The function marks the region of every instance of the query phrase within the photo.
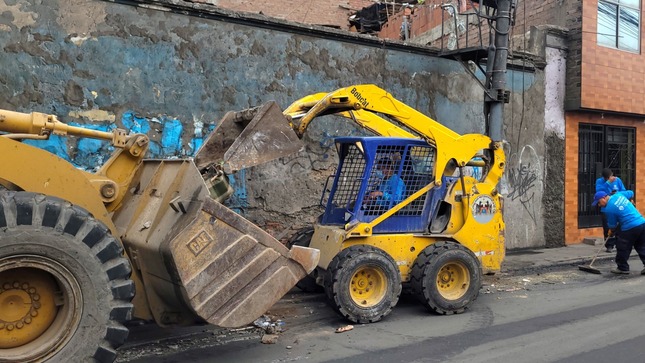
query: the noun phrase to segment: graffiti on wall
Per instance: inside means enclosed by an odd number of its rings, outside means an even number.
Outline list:
[[[542,172],[540,160],[534,148],[530,145],[524,146],[519,154],[512,154],[509,159],[509,163],[510,167],[507,171],[508,191],[506,198],[511,201],[518,201],[536,226],[537,224],[541,202],[538,198],[542,191]]]

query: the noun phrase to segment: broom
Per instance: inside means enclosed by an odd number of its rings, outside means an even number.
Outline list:
[[[600,270],[592,266],[594,262],[599,255],[603,248],[605,248],[605,245],[607,241],[607,240],[612,237],[607,237],[604,242],[598,250],[595,255],[591,261],[588,265],[579,265],[578,268],[582,271],[583,271],[595,274],[601,274]]]

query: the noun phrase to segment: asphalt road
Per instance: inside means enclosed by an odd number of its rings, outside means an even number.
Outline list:
[[[557,271],[543,271],[520,276],[503,275],[487,277],[478,299],[470,311],[459,315],[439,316],[428,313],[410,297],[403,297],[391,315],[379,323],[354,326],[352,330],[336,334],[335,329],[349,325],[326,306],[324,294],[290,293],[269,312],[270,322],[276,324],[281,319],[285,330],[276,335],[277,341],[273,344],[260,343],[264,331],[256,327],[232,331],[209,326],[163,330],[153,326],[133,327],[130,340],[120,351],[119,362],[321,362],[565,362],[645,362],[645,277],[633,272],[630,276],[597,275],[581,272],[574,267]]]

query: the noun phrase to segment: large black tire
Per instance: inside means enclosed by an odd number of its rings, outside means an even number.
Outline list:
[[[46,361],[65,362],[113,362],[116,357],[116,348],[124,343],[129,330],[122,324],[131,318],[133,306],[130,302],[135,292],[135,286],[130,277],[131,269],[129,261],[123,257],[123,248],[104,224],[92,218],[87,211],[60,199],[27,192],[5,192],[0,192],[0,334],[0,353],[3,361],[18,362]]]
[[[424,249],[416,259],[411,272],[411,285],[417,298],[431,311],[443,315],[458,314],[464,312],[477,298],[480,290],[482,277],[481,266],[478,259],[472,252],[462,245],[454,242],[438,242]]]
[[[290,248],[295,245],[305,247],[309,247],[314,231],[314,227],[306,227],[301,229],[292,236],[287,243],[287,247]],[[324,291],[323,287],[317,284],[315,277],[310,274],[299,281],[296,286],[303,291],[313,293],[321,293]]]
[[[393,258],[382,250],[372,246],[364,245],[357,245],[346,248],[334,257],[329,266],[325,282],[326,293],[333,308],[348,320],[357,323],[369,323],[376,322],[387,316],[398,302],[402,289],[400,272]]]

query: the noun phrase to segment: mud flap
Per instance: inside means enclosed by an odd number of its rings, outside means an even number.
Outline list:
[[[262,164],[275,159],[296,153],[303,148],[303,144],[291,127],[288,121],[275,101],[271,101],[255,108],[236,112],[232,111],[227,113],[218,123],[195,156],[195,163],[199,169],[203,169],[214,163],[221,164],[224,171],[229,174],[242,169]]]

